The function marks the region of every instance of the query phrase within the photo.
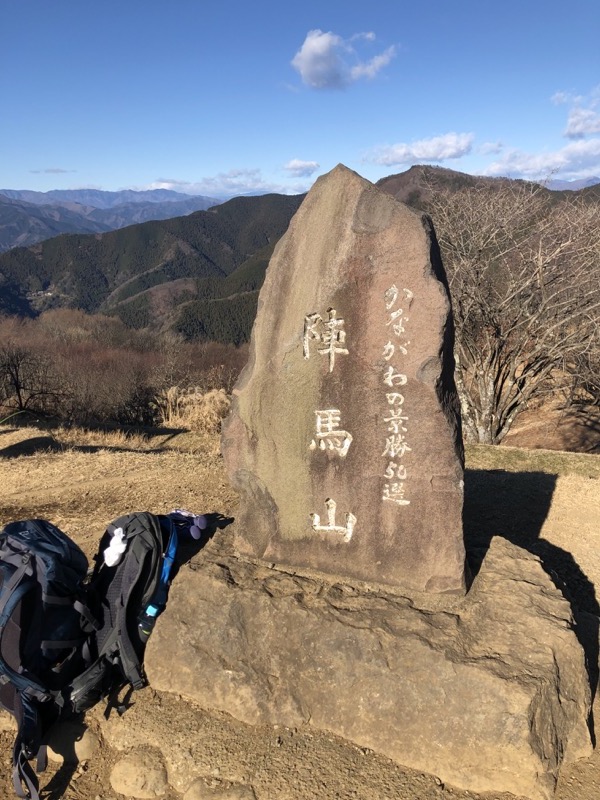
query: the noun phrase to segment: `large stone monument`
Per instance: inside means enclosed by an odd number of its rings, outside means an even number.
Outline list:
[[[453,329],[447,284],[430,222],[341,165],[316,181],[277,247],[268,268],[252,337],[250,361],[234,392],[233,411],[224,429],[223,453],[231,480],[241,496],[236,525],[239,552],[270,562],[400,587],[408,591],[463,592],[465,586],[462,524],[463,476],[459,413],[453,377]]]
[[[576,637],[570,607],[535,557],[501,539],[494,539],[469,592],[465,596],[460,431],[453,380],[452,325],[444,275],[429,222],[345,168],[340,166],[315,183],[274,253],[260,298],[249,363],[237,386],[233,410],[224,432],[223,450],[231,478],[241,494],[234,546],[228,531],[210,541],[188,568],[180,570],[146,653],[146,671],[154,689],[174,692],[249,723],[322,728],[470,791],[506,791],[540,800],[551,799],[561,765],[590,754],[590,692],[583,651]],[[185,742],[185,753],[170,753],[170,772],[179,776],[182,762],[195,766],[194,748],[206,744]]]

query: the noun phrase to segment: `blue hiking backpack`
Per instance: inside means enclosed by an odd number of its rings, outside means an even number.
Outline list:
[[[158,615],[165,607],[180,535],[188,533],[197,540],[207,520],[179,510],[166,516],[143,512],[125,515],[107,526],[90,575],[86,556],[68,536],[46,520],[30,520],[10,523],[0,531],[0,705],[15,716],[18,728],[13,753],[13,784],[18,797],[39,800],[39,784],[30,760],[37,758],[37,773],[46,766],[45,743],[49,729],[59,718],[84,712],[105,696],[115,695],[128,684],[132,691],[148,684],[143,669],[144,648]],[[117,705],[120,714],[124,707]]]
[[[39,754],[38,770],[45,767],[45,754],[41,748],[43,735],[68,706],[68,685],[71,678],[84,667],[81,651],[86,635],[83,584],[87,576],[88,562],[80,548],[57,528],[43,519],[9,523],[0,533],[0,704],[15,716],[18,728],[13,753],[13,780],[17,796],[38,798],[37,780],[29,761]]]

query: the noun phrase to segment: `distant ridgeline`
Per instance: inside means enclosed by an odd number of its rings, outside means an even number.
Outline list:
[[[98,313],[119,316],[129,327],[140,328],[148,327],[177,330],[189,339],[203,339],[239,344],[248,339],[256,311],[258,294],[272,251],[304,196],[265,195],[254,197],[239,197],[206,211],[162,221],[153,221],[102,234],[64,234],[25,248],[16,248],[0,255],[0,312],[32,316],[51,308],[67,307],[80,309],[91,314]]]
[[[49,308],[77,308],[89,313],[119,316],[128,327],[179,331],[186,339],[209,340],[238,344],[248,340],[256,312],[258,294],[273,250],[305,196],[269,195],[236,198],[206,210],[164,220],[143,222],[107,232],[68,233],[0,253],[0,313],[33,316]],[[506,184],[507,179],[477,177],[437,167],[415,166],[405,172],[379,180],[378,187],[402,201],[427,213],[428,200],[438,187],[453,191],[474,187],[486,192]],[[44,209],[40,198],[0,195],[0,238],[16,223],[12,217],[23,207]],[[599,185],[582,189],[577,194],[593,203],[600,201]],[[552,203],[560,203],[573,191],[547,191]],[[39,220],[32,215],[28,224],[28,233],[34,236]],[[80,198],[80,202],[93,199],[97,204],[106,198]],[[96,224],[91,213],[85,224]],[[108,208],[101,213],[113,213],[115,208]]]
[[[186,215],[201,210],[205,210],[222,202],[224,198],[219,199],[200,195],[188,195],[164,189],[137,191],[128,190],[116,191],[104,191],[91,189],[73,190],[56,190],[45,192],[22,190],[0,189],[0,253],[16,247],[26,247],[64,233],[101,233],[152,220],[162,220]]]

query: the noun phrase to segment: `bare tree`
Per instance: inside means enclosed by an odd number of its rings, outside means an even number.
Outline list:
[[[467,442],[500,443],[522,410],[551,386],[556,388],[559,382],[569,383],[584,367],[596,339],[600,320],[600,205],[576,199],[556,200],[541,187],[513,180],[494,187],[477,187],[456,192],[432,186],[426,204],[433,220],[449,280],[456,328],[456,379]]]
[[[0,343],[0,402],[8,408],[14,408],[20,411],[39,408],[54,394],[51,375],[50,364],[36,349],[14,340],[8,340]]]

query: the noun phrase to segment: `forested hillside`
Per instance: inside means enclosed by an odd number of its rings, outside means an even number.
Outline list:
[[[46,309],[66,307],[118,315],[131,327],[167,327],[181,331],[189,338],[205,338],[238,343],[247,339],[256,307],[256,295],[273,247],[284,233],[303,196],[264,195],[257,197],[239,197],[213,209],[163,221],[154,221],[103,234],[89,235],[62,235],[27,248],[17,248],[0,255],[0,271],[6,290],[2,292],[2,311],[34,315]]]

